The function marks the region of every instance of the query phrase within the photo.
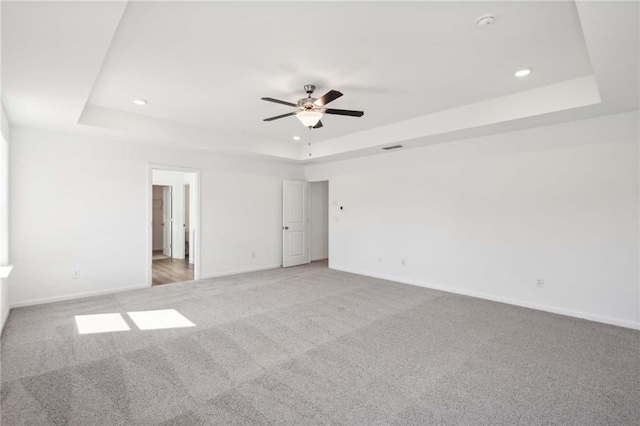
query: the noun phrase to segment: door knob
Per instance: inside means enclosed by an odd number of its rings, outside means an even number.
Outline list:
[[[288,230],[290,228],[288,226],[284,226],[283,228],[284,230]]]

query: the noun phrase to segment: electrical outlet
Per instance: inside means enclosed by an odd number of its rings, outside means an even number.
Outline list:
[[[545,284],[544,279],[538,278],[536,282],[536,287],[543,288]]]
[[[254,258],[256,257],[256,252],[254,249],[251,253],[251,257]]]
[[[401,266],[406,266],[406,261],[405,259],[401,259]]]
[[[80,270],[78,269],[72,271],[72,279],[79,279],[80,277]]]

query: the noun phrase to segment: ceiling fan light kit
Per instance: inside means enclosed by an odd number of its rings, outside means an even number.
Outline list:
[[[330,114],[356,117],[360,117],[365,113],[361,111],[345,110],[325,108],[325,105],[342,96],[341,92],[332,89],[320,98],[316,99],[311,96],[315,89],[315,85],[307,84],[304,89],[308,96],[299,100],[296,104],[289,102],[267,97],[260,98],[263,100],[293,107],[297,109],[297,111],[268,118],[262,121],[271,121],[282,118],[295,115],[305,127],[317,129],[323,127],[321,120],[324,114]]]
[[[323,115],[321,112],[313,110],[304,110],[297,113],[296,116],[301,122],[301,123],[307,127],[314,128],[312,127],[316,126],[321,119]]]

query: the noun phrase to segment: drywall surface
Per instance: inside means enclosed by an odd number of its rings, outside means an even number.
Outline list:
[[[0,266],[4,266],[10,264],[9,251],[9,234],[8,185],[8,170],[9,164],[8,160],[9,148],[9,140],[8,123],[5,131],[4,129],[0,138]],[[9,285],[7,279],[0,278],[0,334],[9,314]],[[5,117],[4,112],[2,112],[3,122]]]
[[[328,258],[328,182],[325,181],[321,182],[310,182],[310,194],[311,224],[310,228],[311,242],[311,261],[314,261]]]
[[[639,113],[631,112],[409,150],[338,162],[306,166],[306,179],[312,181],[330,179],[331,201],[330,267],[337,269],[517,304],[634,328],[640,327],[639,260]],[[345,208],[339,211],[334,202]]]
[[[10,124],[5,110],[4,107],[0,101],[0,131],[7,142],[8,141],[10,140]]]
[[[0,266],[8,265],[10,263],[9,250],[9,226],[8,193],[9,189],[8,184],[9,154],[10,124],[3,105],[0,100],[0,204]],[[0,334],[9,314],[9,285],[7,279],[0,279]]]
[[[11,256],[15,267],[10,278],[11,304],[17,306],[146,286],[149,233],[151,224],[147,223],[149,197],[148,164],[158,164],[201,169],[201,277],[277,267],[281,264],[282,179],[303,179],[302,167],[197,151],[166,149],[21,127],[12,128],[11,173]],[[79,270],[79,279],[71,278],[74,270]]]

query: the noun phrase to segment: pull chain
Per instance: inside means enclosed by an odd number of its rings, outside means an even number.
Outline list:
[[[308,145],[309,153],[309,157],[311,157],[312,156],[311,151],[311,133],[312,127],[309,127]]]

